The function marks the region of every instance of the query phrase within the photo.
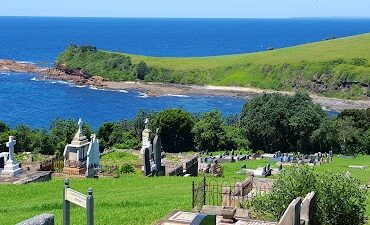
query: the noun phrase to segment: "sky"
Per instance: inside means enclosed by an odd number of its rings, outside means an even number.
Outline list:
[[[138,17],[161,18],[280,18],[303,17],[370,17],[370,0],[128,0],[23,0],[0,0],[0,16],[51,16],[74,17]]]

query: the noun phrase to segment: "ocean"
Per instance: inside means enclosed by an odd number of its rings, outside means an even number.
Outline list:
[[[262,51],[272,47],[279,48],[319,41],[328,38],[341,37],[370,32],[370,19],[364,19],[181,19],[152,19],[92,18],[48,18],[26,17],[0,17],[0,59],[10,59],[33,63],[43,66],[51,66],[60,52],[70,43],[92,45],[102,49],[143,55],[184,57],[220,55]],[[65,83],[52,81],[39,81],[36,74],[10,74],[2,73],[0,77],[0,119],[13,127],[22,123],[29,125],[35,128],[48,128],[52,120],[59,118],[83,118],[96,129],[104,121],[116,121],[122,119],[130,119],[141,109],[157,111],[167,108],[180,107],[191,112],[204,112],[216,109],[220,110],[224,116],[240,112],[245,100],[240,98],[213,96],[171,96],[149,97],[137,92],[97,90],[69,85]]]

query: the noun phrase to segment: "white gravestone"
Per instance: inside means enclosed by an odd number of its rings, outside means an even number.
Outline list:
[[[149,155],[152,155],[153,153],[152,145],[150,140],[150,136],[151,130],[149,128],[149,120],[147,117],[144,123],[145,124],[145,128],[142,132],[142,147],[140,153],[142,155],[143,155],[146,148],[150,149],[149,150]]]
[[[91,139],[87,153],[87,167],[86,176],[90,177],[95,172],[91,170],[93,170],[96,168],[100,167],[100,156],[99,145],[99,141],[96,137],[96,134],[92,134],[91,137]]]
[[[16,143],[16,141],[13,136],[9,136],[9,140],[6,144],[6,145],[9,149],[9,154],[8,159],[5,164],[4,169],[2,172],[3,175],[12,176],[16,176],[22,172],[22,170],[17,162],[14,157],[14,147]]]

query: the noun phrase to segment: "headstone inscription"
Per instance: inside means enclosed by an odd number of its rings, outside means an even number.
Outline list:
[[[70,225],[70,203],[73,203],[84,208],[86,208],[87,220],[87,225],[94,225],[94,203],[93,192],[92,188],[88,188],[88,194],[87,196],[76,191],[70,188],[69,184],[69,180],[68,178],[63,182],[65,183],[64,187],[63,198],[63,225]]]

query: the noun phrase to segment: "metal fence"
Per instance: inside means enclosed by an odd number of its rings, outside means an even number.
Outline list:
[[[192,207],[200,210],[203,205],[228,206],[239,207],[244,205],[246,201],[251,200],[259,193],[267,192],[272,188],[272,184],[269,182],[261,179],[250,177],[243,182],[239,182],[231,183],[227,181],[219,181],[214,179],[207,181],[205,176],[201,182],[197,183],[193,182],[192,187]]]
[[[70,170],[64,170],[64,160],[62,159],[54,158],[52,159],[45,160],[41,162],[40,163],[40,169],[38,170],[45,171],[52,171],[52,172],[54,176],[71,177],[76,177],[81,178],[86,177],[85,172],[82,173],[82,172]],[[97,171],[99,170],[93,167],[95,166],[92,166],[88,169],[95,169],[95,175],[108,176],[113,176],[118,167],[114,165],[110,165],[112,166],[105,166],[103,171]]]

